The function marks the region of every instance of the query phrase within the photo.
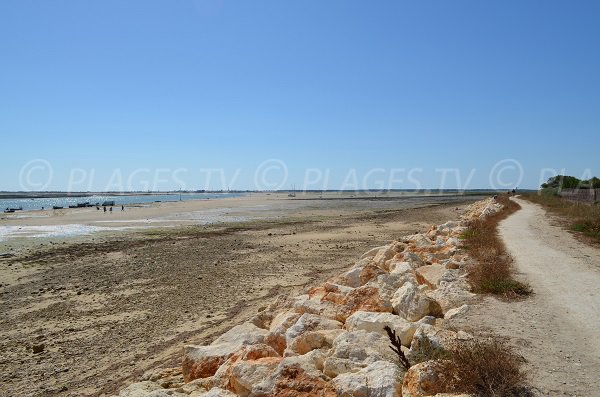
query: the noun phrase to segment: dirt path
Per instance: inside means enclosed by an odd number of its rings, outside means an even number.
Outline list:
[[[487,298],[460,321],[478,327],[485,327],[497,334],[507,337],[527,361],[526,367],[530,373],[531,383],[538,395],[551,396],[600,396],[600,251],[578,241],[568,232],[552,224],[550,216],[539,206],[517,199],[522,209],[500,223],[499,232],[514,260],[519,279],[530,282],[535,294],[529,299],[519,302],[502,302],[492,298]]]

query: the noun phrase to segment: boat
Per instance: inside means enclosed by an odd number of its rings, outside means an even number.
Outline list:
[[[4,211],[4,213],[13,213],[16,211],[13,209],[6,208]]]
[[[58,209],[63,209],[63,207],[61,206],[55,206],[51,207],[55,210]]]
[[[84,202],[86,203],[78,203],[75,205],[69,205],[68,208],[82,208],[91,207],[90,203],[88,202]]]
[[[102,204],[102,206],[114,206],[115,204],[115,202],[111,200],[112,201],[104,201]]]

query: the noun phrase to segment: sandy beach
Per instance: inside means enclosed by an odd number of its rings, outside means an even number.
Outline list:
[[[0,395],[101,395],[113,392],[124,383],[159,365],[177,365],[181,359],[181,349],[184,343],[205,343],[232,326],[241,323],[260,308],[316,285],[345,269],[368,248],[386,243],[402,235],[426,231],[430,225],[457,218],[466,205],[480,197],[363,197],[306,195],[290,199],[285,195],[252,194],[244,197],[213,200],[161,203],[131,207],[108,214],[94,208],[29,212],[1,218],[0,225],[4,231],[0,252],[10,254],[0,260],[1,292],[0,348],[3,352],[0,362]],[[10,233],[20,228],[22,234]]]

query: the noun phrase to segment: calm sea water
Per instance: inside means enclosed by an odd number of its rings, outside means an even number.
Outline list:
[[[5,199],[0,199],[0,211],[9,208],[18,208],[22,207],[23,210],[33,210],[50,209],[54,206],[59,206],[67,208],[70,205],[87,202],[91,204],[101,204],[105,201],[114,201],[116,206],[125,205],[153,203],[159,201],[163,202],[174,201],[179,201],[180,194],[153,194],[151,195],[129,195],[125,196],[97,195],[86,197],[71,197],[37,198]],[[237,193],[222,193],[218,194],[210,193],[181,194],[182,201],[196,200],[217,199],[232,197],[238,197],[244,195]]]

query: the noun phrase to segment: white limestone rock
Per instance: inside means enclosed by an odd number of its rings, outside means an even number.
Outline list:
[[[426,316],[439,316],[441,313],[441,309],[438,303],[431,298],[422,293],[416,285],[410,282],[407,282],[395,292],[391,300],[395,312],[401,317],[411,322],[417,321]]]
[[[379,333],[360,330],[340,334],[334,341],[328,357],[325,360],[323,366],[323,372],[328,376],[333,378],[343,373],[350,372],[355,372],[374,362],[383,360],[392,361],[396,359],[395,355],[389,347],[389,339],[385,336]]]
[[[397,364],[387,361],[377,361],[354,373],[348,373],[342,374],[335,378],[331,383],[335,386],[340,397],[397,397],[401,396],[401,371]]]
[[[358,311],[346,319],[346,329],[350,331],[363,330],[370,332],[376,332],[386,336],[387,334],[383,327],[387,326],[396,331],[397,335],[401,338],[402,344],[407,347],[410,346],[414,333],[419,325],[419,323],[412,323],[395,314],[389,313],[382,313]]]

